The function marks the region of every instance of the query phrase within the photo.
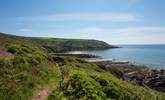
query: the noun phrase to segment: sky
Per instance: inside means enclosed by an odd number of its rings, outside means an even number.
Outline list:
[[[45,37],[68,38],[73,38],[92,39],[96,39],[104,41],[111,44],[165,44],[165,0],[0,0],[0,32],[8,33],[16,35],[36,37]]]

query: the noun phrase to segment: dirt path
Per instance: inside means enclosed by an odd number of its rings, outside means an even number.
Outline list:
[[[35,92],[34,93],[34,94],[31,98],[30,100],[46,100],[49,95],[53,90],[55,87],[56,86],[51,87],[53,86],[44,86],[40,88]]]
[[[53,81],[49,84],[48,84],[38,87],[39,88],[35,91],[34,92],[31,98],[29,99],[32,100],[47,100],[48,97],[51,92],[55,89],[56,89],[59,83],[59,81],[55,80],[57,81]]]
[[[0,50],[0,58],[2,58],[7,57],[12,55],[12,54],[6,51],[4,51]]]

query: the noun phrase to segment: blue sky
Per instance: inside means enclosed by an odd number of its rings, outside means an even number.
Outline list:
[[[0,0],[0,31],[12,34],[25,36],[46,37],[72,38],[98,39],[113,44],[165,44],[165,0]]]

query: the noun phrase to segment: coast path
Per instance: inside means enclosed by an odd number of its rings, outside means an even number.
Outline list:
[[[33,95],[30,99],[31,100],[46,100],[51,92],[57,87],[57,83],[55,84],[47,85],[41,86],[43,87],[37,88],[39,89],[35,91]]]
[[[12,55],[12,54],[4,50],[0,50],[0,58],[8,57]]]
[[[40,90],[35,91],[34,95],[31,97],[31,100],[45,100],[48,96],[51,91],[51,88],[48,86],[44,86],[39,89]]]

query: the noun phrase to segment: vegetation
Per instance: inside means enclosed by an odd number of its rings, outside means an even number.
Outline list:
[[[39,88],[45,85],[51,86],[54,85],[58,85],[52,87],[53,89],[47,98],[49,100],[109,100],[165,100],[165,94],[158,92],[147,87],[144,87],[121,80],[111,74],[111,71],[107,71],[101,68],[97,64],[89,63],[80,58],[70,56],[50,55],[46,52],[41,45],[51,41],[57,42],[62,41],[67,41],[63,39],[49,39],[29,38],[13,36],[8,35],[0,34],[0,54],[6,53],[9,55],[3,55],[0,60],[0,100],[29,100]]]
[[[125,82],[117,78],[110,73],[105,72],[100,70],[98,72],[98,67],[96,66],[88,70],[88,67],[84,67],[79,67],[79,69],[75,68],[70,69],[68,73],[68,69],[67,72],[67,74],[64,74],[65,78],[62,79],[60,83],[57,89],[56,89],[49,95],[48,99],[51,100],[65,100],[63,99],[70,100],[88,100],[86,99],[93,100],[163,100],[165,99],[165,95],[162,93],[157,92],[147,87],[142,87],[136,84],[132,84],[127,82]],[[81,63],[82,66],[85,64],[83,63]]]
[[[0,98],[3,100],[12,100],[27,99],[31,96],[33,92],[37,87],[39,85],[43,84],[47,84],[53,80],[57,80],[59,76],[58,75],[58,67],[53,63],[47,60],[48,59],[47,54],[42,51],[36,49],[38,48],[34,48],[24,45],[17,45],[13,44],[15,45],[10,45],[6,48],[8,48],[8,52],[12,53],[13,55],[12,57],[8,57],[4,59],[0,59],[0,83]]]
[[[77,39],[67,39],[51,38],[38,38],[28,37],[24,37],[9,35],[1,33],[0,34],[0,45],[4,45],[12,43],[21,44],[25,44],[32,45],[32,46],[36,45],[41,48],[43,48],[48,52],[63,52],[73,50],[87,50],[100,49],[113,48],[117,46],[113,46],[106,43],[102,41],[94,40]]]

